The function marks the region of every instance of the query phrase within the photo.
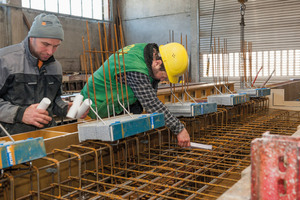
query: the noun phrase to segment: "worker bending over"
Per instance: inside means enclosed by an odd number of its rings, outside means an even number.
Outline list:
[[[126,95],[125,83],[127,82],[129,107],[132,114],[139,114],[143,112],[143,108],[149,113],[163,113],[165,118],[166,125],[173,133],[177,135],[178,145],[182,147],[186,147],[190,146],[190,138],[189,134],[182,123],[175,117],[170,112],[162,102],[158,99],[157,95],[158,83],[168,78],[171,83],[177,83],[180,76],[187,70],[188,64],[188,56],[184,47],[178,43],[171,43],[159,46],[153,43],[141,43],[131,45],[119,50],[119,56],[116,54],[111,55],[99,69],[89,78],[88,82],[80,93],[86,98],[90,98],[94,101],[94,88],[95,89],[98,115],[102,117],[107,117],[113,115],[113,110],[110,85],[112,85],[112,89],[114,104],[114,110],[115,114],[123,114],[123,108],[119,105],[118,100],[123,103],[122,94]],[[96,116],[90,109],[89,116],[96,119]],[[116,70],[115,65],[117,69],[118,82],[115,81]],[[124,76],[124,62],[125,64],[126,76]],[[108,97],[109,109],[107,109],[107,99]],[[127,109],[127,98],[124,102]],[[105,75],[103,71],[103,65],[105,70]],[[110,73],[111,80],[108,78]],[[93,101],[93,105],[95,109],[95,104]]]

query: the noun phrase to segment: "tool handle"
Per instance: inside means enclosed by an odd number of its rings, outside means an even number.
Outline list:
[[[16,142],[15,141],[11,136],[2,125],[0,122],[0,127],[11,140],[12,142]]]

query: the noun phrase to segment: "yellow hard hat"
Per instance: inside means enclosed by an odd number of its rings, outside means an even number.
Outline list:
[[[188,67],[188,55],[186,50],[184,46],[178,43],[169,43],[165,45],[161,45],[159,48],[159,51],[161,55],[162,60],[166,70],[168,78],[171,83],[178,83],[178,80],[181,75],[185,73]]]

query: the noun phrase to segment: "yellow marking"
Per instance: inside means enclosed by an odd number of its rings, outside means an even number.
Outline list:
[[[150,118],[148,118],[149,124],[152,129],[153,129],[152,126]]]
[[[131,51],[129,50],[135,46],[134,44],[131,45],[127,46],[123,48],[123,52],[122,51],[122,49],[119,50],[120,53],[121,51],[120,55],[122,55],[122,53],[126,53],[129,51]]]

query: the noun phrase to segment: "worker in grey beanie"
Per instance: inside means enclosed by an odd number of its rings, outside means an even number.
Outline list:
[[[64,38],[64,34],[61,23],[55,15],[42,13],[35,18],[27,37],[21,43],[13,45],[0,49],[0,122],[10,134],[13,134],[31,131],[56,125],[53,115],[62,117],[66,115],[71,104],[66,103],[61,99],[62,67],[60,63],[55,59],[53,55],[61,44]],[[47,109],[38,109],[39,102],[46,97],[52,102]],[[5,135],[4,131],[0,130],[0,137]]]
[[[41,38],[49,38],[58,39],[62,41],[63,41],[64,37],[64,32],[62,28],[62,26],[60,22],[56,16],[52,14],[47,14],[43,13],[35,17],[34,21],[30,30],[28,34],[28,37]]]

